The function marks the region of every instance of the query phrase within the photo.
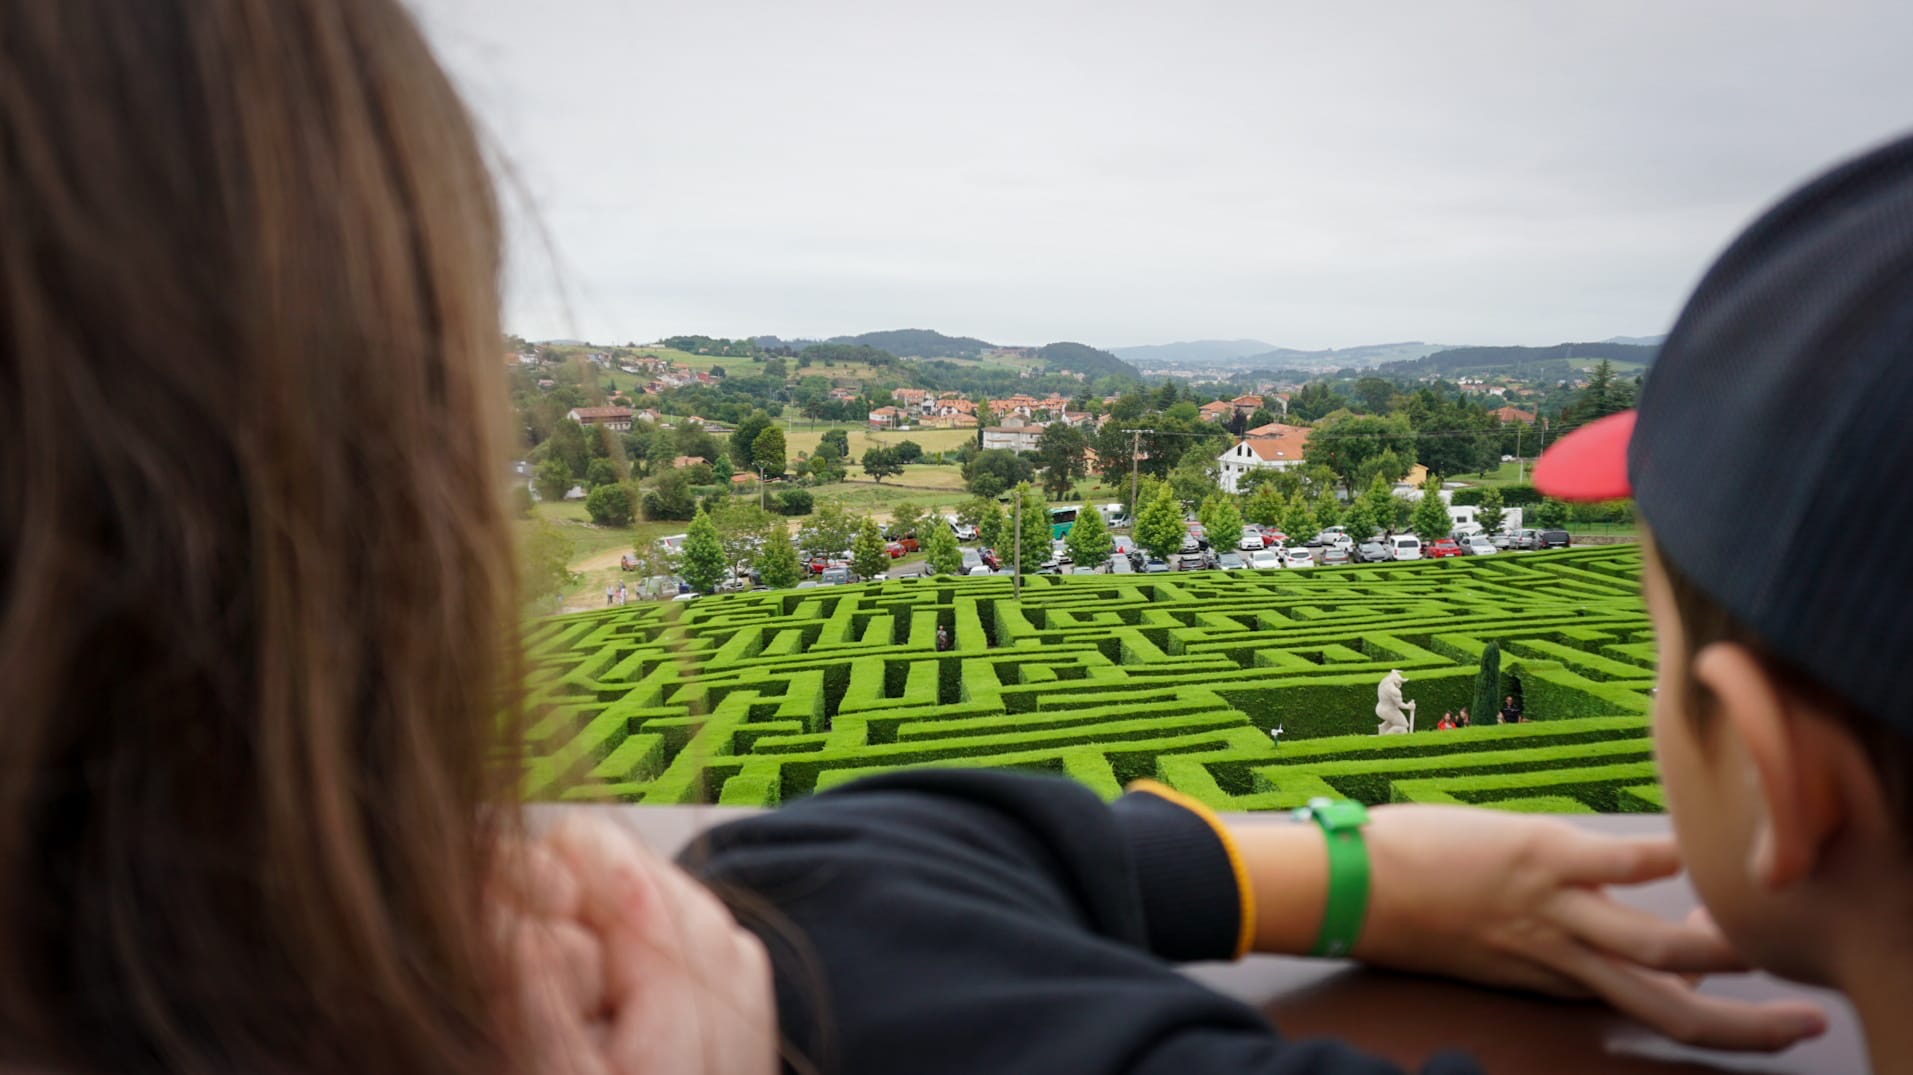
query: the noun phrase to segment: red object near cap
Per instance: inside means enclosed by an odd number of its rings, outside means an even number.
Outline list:
[[[1594,421],[1568,435],[1546,450],[1536,464],[1533,473],[1533,486],[1544,495],[1571,502],[1595,502],[1626,498],[1632,495],[1627,469],[1627,448],[1636,423],[1636,411],[1630,409]]]

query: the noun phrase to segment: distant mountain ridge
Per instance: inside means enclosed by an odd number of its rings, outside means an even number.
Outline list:
[[[1139,369],[1112,353],[1075,342],[1056,342],[1038,349],[1035,353],[1054,369],[1083,374],[1091,378],[1109,376],[1141,379]]]
[[[874,347],[900,357],[945,358],[973,358],[996,346],[981,339],[966,337],[952,337],[933,330],[913,329],[902,329],[870,332],[852,336],[833,337],[827,342],[841,344],[860,345]]]
[[[1234,340],[1204,340],[1108,348],[1108,352],[1132,363],[1147,365],[1161,363],[1204,364],[1226,362],[1231,359],[1277,350],[1276,345],[1253,339]]]
[[[1572,342],[1543,347],[1506,346],[1453,348],[1412,360],[1385,364],[1376,368],[1377,374],[1384,377],[1416,377],[1426,374],[1450,375],[1471,372],[1490,372],[1551,364],[1564,370],[1578,361],[1608,360],[1645,366],[1652,364],[1659,347],[1604,342]]]
[[[1657,347],[1666,341],[1667,334],[1648,336],[1614,336],[1600,342],[1611,344]]]

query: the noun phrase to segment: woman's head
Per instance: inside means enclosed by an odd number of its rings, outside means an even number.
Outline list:
[[[0,1058],[115,1070],[314,1067],[391,1070],[494,1062],[485,996],[493,972],[479,914],[487,841],[480,806],[504,791],[515,666],[508,532],[499,506],[498,225],[472,124],[410,19],[393,0],[0,0],[0,684]]]

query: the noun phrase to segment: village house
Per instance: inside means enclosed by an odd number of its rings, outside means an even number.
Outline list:
[[[673,469],[681,469],[707,463],[706,459],[701,456],[678,456],[673,459],[672,465]]]
[[[1489,412],[1490,416],[1494,418],[1502,425],[1520,424],[1534,425],[1537,415],[1533,412],[1523,410],[1510,405]]]
[[[981,436],[981,446],[984,450],[1003,449],[1021,453],[1035,451],[1042,430],[1042,426],[1019,424],[983,428]]]
[[[617,432],[625,432],[632,428],[634,413],[628,408],[613,406],[573,408],[567,412],[567,418],[584,426],[600,425]]]
[[[1240,479],[1252,470],[1277,470],[1298,468],[1304,464],[1304,453],[1310,432],[1305,428],[1272,423],[1248,431],[1244,438],[1218,457],[1220,487],[1232,494],[1240,492]]]
[[[869,411],[868,416],[868,425],[877,428],[894,428],[900,423],[906,413],[896,406],[885,406]]]
[[[1211,422],[1221,422],[1233,417],[1235,412],[1233,406],[1228,401],[1213,401],[1202,405],[1198,409],[1199,415],[1203,420]]]

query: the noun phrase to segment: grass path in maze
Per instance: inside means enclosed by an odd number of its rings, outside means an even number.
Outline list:
[[[1638,595],[1638,548],[1615,546],[1501,557],[1294,571],[1029,578],[1015,600],[1009,578],[930,578],[632,606],[548,619],[532,625],[533,693],[545,710],[530,729],[526,793],[533,798],[772,805],[876,770],[915,765],[991,765],[1065,774],[1109,795],[1134,778],[1151,775],[1223,809],[1281,809],[1319,793],[1386,800],[1469,801],[1520,809],[1659,809],[1643,720],[1653,679],[1651,638]],[[1373,736],[1376,681],[1391,668],[1404,672],[1424,730],[1445,710],[1472,704],[1477,661],[1489,640],[1502,646],[1503,693],[1519,675],[1534,723],[1388,738]],[[952,651],[936,651],[939,627],[955,641]]]

